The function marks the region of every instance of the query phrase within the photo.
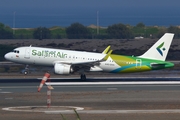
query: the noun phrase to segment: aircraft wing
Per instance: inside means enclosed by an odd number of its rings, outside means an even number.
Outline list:
[[[95,67],[93,66],[98,65],[100,64],[100,61],[88,61],[84,62],[80,61],[74,61],[76,62],[72,61],[74,62],[68,61],[56,61],[55,64],[67,64],[72,66],[74,70],[74,71],[78,71],[82,70],[86,71],[90,71],[91,67]]]
[[[91,61],[55,61],[54,64],[66,64],[71,65],[78,69],[84,69],[89,70],[90,68],[100,64],[100,62],[105,61],[107,60],[112,52],[112,50],[111,50],[106,54],[104,54],[104,56],[101,60]]]
[[[58,63],[61,64],[67,64],[72,65],[85,64],[94,64],[104,61],[106,61],[112,52],[112,50],[111,50],[106,54],[104,54],[104,56],[101,60],[91,61],[55,61],[54,64]]]

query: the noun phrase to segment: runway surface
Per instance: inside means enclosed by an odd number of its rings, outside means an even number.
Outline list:
[[[76,110],[80,116],[82,120],[97,120],[104,119],[108,120],[110,119],[117,120],[121,119],[134,120],[164,120],[168,119],[175,120],[180,117],[180,85],[178,77],[167,78],[155,78],[137,79],[140,81],[135,81],[135,79],[127,79],[128,83],[125,78],[121,79],[115,78],[91,78],[87,81],[81,82],[76,78],[76,79],[69,78],[65,80],[59,79],[54,79],[52,83],[58,83],[59,86],[53,85],[54,89],[51,96],[52,105],[51,109],[46,109],[47,95],[47,88],[45,84],[42,89],[38,94],[37,89],[38,85],[39,86],[41,79],[2,79],[0,81],[0,116],[1,120],[9,120],[13,118],[14,120],[35,119],[51,120],[50,119],[56,120],[62,119],[61,113],[68,119],[76,119],[77,117],[73,110],[59,110],[63,106],[67,107],[71,106],[83,108],[83,110]],[[41,113],[36,111],[40,109],[36,106],[45,106],[45,108],[41,109]],[[10,108],[21,111],[11,111],[9,106],[14,108]],[[54,110],[54,106],[60,106]],[[25,110],[32,110],[29,112],[25,112]],[[17,108],[19,107],[27,107],[25,108]],[[158,84],[154,84],[155,81]]]

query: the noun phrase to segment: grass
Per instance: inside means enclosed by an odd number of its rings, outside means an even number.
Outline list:
[[[75,109],[73,109],[75,113],[76,117],[76,120],[81,120],[80,116],[79,115]],[[67,120],[67,119],[62,113],[61,116],[63,120]]]
[[[52,35],[51,37],[52,39],[59,38],[57,39],[66,38],[67,37],[66,33],[65,28],[62,28],[57,26],[55,27],[50,28],[51,34]]]

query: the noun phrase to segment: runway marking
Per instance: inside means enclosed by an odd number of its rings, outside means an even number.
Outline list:
[[[28,88],[26,89],[33,88],[37,88],[37,86],[8,86],[6,87],[0,87],[0,88],[7,89],[11,88],[14,89],[21,88],[25,89]]]
[[[54,86],[55,90],[57,88],[103,88],[110,91],[110,90],[114,91],[112,90],[118,90],[118,87],[125,88],[130,87],[134,87],[134,86],[138,87],[142,87],[142,84],[128,84],[130,85],[126,84],[96,84],[98,85],[94,84],[95,85],[90,84],[86,84],[82,85],[79,84],[75,85],[77,84],[72,84],[72,85],[68,83],[69,84],[63,84],[64,83],[57,85],[53,85],[52,84],[50,85]],[[31,89],[33,90],[38,88],[38,86],[9,86],[5,87],[0,87],[0,88],[7,89],[6,91],[9,89]],[[174,86],[179,88],[180,86],[180,84],[158,84],[152,85],[154,84],[148,84],[150,85],[145,84],[146,87],[156,86],[157,88],[158,86],[161,87],[165,86],[170,87],[170,86],[172,87]],[[0,90],[0,94],[2,93],[6,93],[2,91],[1,92]],[[8,93],[10,93],[9,91]]]
[[[141,114],[148,113],[180,113],[180,109],[157,109],[145,110],[147,109],[143,110],[83,110],[85,109],[81,107],[67,106],[51,106],[51,108],[47,109],[47,106],[22,106],[18,107],[11,107],[3,108],[1,109],[6,111],[23,112],[42,112],[46,114],[74,114],[74,110],[72,109],[77,109],[75,110],[79,113],[90,114],[110,114],[108,113],[113,114],[130,114],[134,113],[138,114],[137,113]]]
[[[118,90],[118,88],[107,88],[107,90],[113,91]]]
[[[180,77],[176,76],[172,76],[168,77],[170,76],[164,77],[159,76],[151,77],[142,76],[144,77],[139,76],[141,77],[136,76],[134,77],[135,76],[129,77],[131,76],[127,77],[121,77],[117,76],[119,77],[88,77],[88,79],[133,79],[131,80],[136,79],[148,79],[153,78],[160,79],[164,78],[169,79],[173,78],[178,79],[180,79]],[[50,78],[50,79],[55,80],[59,80],[74,79],[79,79],[79,77],[68,77],[62,78],[63,77],[59,78]],[[37,78],[35,79],[42,80],[42,78],[41,78]]]
[[[132,81],[128,82],[53,82],[49,83],[47,82],[44,84],[49,85],[55,85],[53,86],[58,85],[169,85],[180,84],[180,81]]]
[[[156,110],[88,110],[78,111],[78,113],[82,113],[93,114],[106,114],[110,113],[113,114],[114,112],[114,114],[118,113],[125,114],[140,113],[180,113],[180,110],[178,109],[158,109]]]
[[[46,107],[48,106],[20,106],[18,107],[11,107],[3,108],[1,109],[7,111],[22,112],[42,112],[46,113],[47,112],[51,113],[55,112],[59,112],[66,111],[64,112],[73,111],[75,109],[77,111],[83,110],[85,109],[81,107],[69,106],[52,106],[49,108]]]
[[[2,94],[8,94],[13,92],[0,92]]]
[[[12,100],[14,98],[4,98],[7,100]]]

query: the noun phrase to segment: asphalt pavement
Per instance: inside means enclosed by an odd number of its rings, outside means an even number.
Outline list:
[[[41,80],[40,76],[32,78],[24,78],[23,79],[21,75],[20,78],[14,77],[16,79],[8,78],[1,78],[0,83],[0,114],[1,120],[11,120],[38,119],[49,120],[51,119],[56,120],[63,119],[62,116],[68,119],[77,119],[77,116],[74,111],[73,112],[74,107],[82,108],[82,110],[77,110],[78,114],[82,120],[90,120],[94,119],[96,120],[105,119],[107,120],[112,119],[117,120],[121,119],[134,120],[167,120],[165,119],[177,120],[180,116],[180,84],[176,84],[179,80],[178,76],[169,76],[163,79],[163,77],[148,78],[146,75],[144,78],[134,80],[134,77],[132,77],[131,81],[129,76],[126,81],[125,77],[109,77],[97,77],[92,76],[86,81],[79,81],[78,76],[71,78],[66,77],[64,78],[57,78],[53,77],[52,83],[57,82],[62,85],[52,85],[54,89],[51,92],[51,106],[49,109],[47,106],[47,87],[45,84],[39,93],[37,90]],[[136,82],[142,82],[139,84],[121,84],[126,82],[131,83]],[[147,83],[152,82],[160,82],[159,84]],[[167,82],[163,85],[161,82]],[[142,84],[144,82],[147,84]],[[87,84],[92,83],[94,84]]]

